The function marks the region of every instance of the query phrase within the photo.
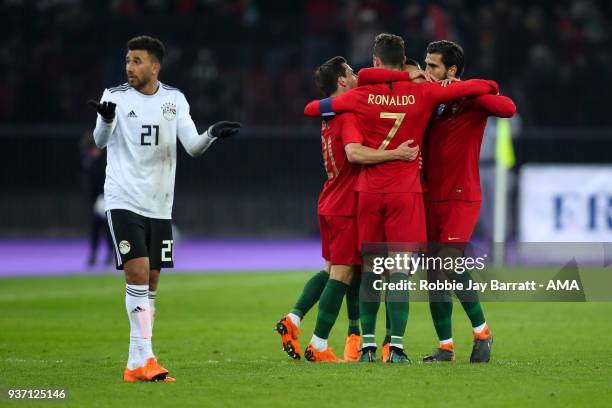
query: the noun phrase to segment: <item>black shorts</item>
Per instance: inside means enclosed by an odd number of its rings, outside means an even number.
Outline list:
[[[150,218],[140,215],[128,210],[114,209],[106,212],[110,231],[114,246],[117,269],[122,270],[125,262],[135,258],[144,257],[149,257],[150,269],[173,268],[173,247],[172,224],[171,220]]]

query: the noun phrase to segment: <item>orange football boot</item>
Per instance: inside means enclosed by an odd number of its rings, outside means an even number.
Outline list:
[[[305,352],[305,357],[308,361],[315,362],[342,362],[335,355],[331,347],[327,347],[325,351],[321,352],[317,350],[309,343]]]
[[[147,361],[145,365],[141,367],[142,376],[145,381],[153,381],[174,382],[175,379],[167,376],[168,370],[158,364],[155,357],[150,357]]]
[[[300,332],[299,329],[288,316],[287,315],[276,324],[276,330],[281,336],[283,350],[293,359],[298,360],[301,358],[301,352],[299,342],[299,336]]]
[[[344,353],[343,358],[344,356],[344,361],[358,361],[360,357],[361,339],[360,335],[352,334],[348,336],[345,344]]]
[[[488,325],[485,325],[485,326],[481,332],[477,333],[473,331],[472,332],[474,338],[480,340],[487,340],[491,335]]]
[[[136,369],[132,370],[126,367],[124,371],[123,380],[123,381],[128,382],[136,382],[140,380],[144,380],[141,369],[141,367],[137,367]]]
[[[448,342],[450,343],[440,344],[439,347],[441,349],[446,350],[450,352],[454,352],[454,343],[452,342]]]
[[[382,362],[385,363],[387,362],[390,352],[390,343],[385,343],[384,345],[383,343],[381,354],[382,352],[381,359],[382,357]]]

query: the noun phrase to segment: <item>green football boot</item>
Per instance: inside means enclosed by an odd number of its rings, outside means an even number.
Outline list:
[[[361,355],[359,361],[360,362],[368,363],[372,363],[376,362],[376,347],[366,347],[361,349]]]
[[[403,349],[397,347],[391,346],[389,356],[386,362],[387,363],[410,364],[412,363],[411,359],[406,355]]]

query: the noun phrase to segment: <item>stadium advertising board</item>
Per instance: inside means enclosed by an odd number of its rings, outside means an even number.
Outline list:
[[[612,242],[612,166],[592,165],[524,165],[520,172],[520,241],[526,242]]]

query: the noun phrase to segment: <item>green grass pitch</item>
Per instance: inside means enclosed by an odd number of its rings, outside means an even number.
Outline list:
[[[492,362],[487,365],[471,365],[467,362],[471,346],[469,324],[459,304],[455,305],[454,330],[458,361],[454,364],[395,366],[379,364],[316,364],[292,361],[282,352],[278,335],[273,331],[276,321],[290,309],[309,273],[288,273],[163,274],[157,296],[157,316],[154,334],[154,349],[160,360],[177,379],[176,383],[122,383],[121,376],[126,359],[129,330],[124,304],[124,284],[121,275],[0,279],[0,406],[88,406],[111,407],[171,406],[312,407],[395,407],[489,407],[608,406],[612,396],[612,353],[610,349],[612,329],[612,303],[489,303],[484,305],[486,316],[495,336]],[[426,303],[412,303],[405,344],[408,355],[417,360],[434,348],[436,340]],[[63,402],[33,401],[8,402],[6,394],[8,388],[66,388],[69,398]],[[345,306],[332,333],[331,344],[338,354],[342,353],[347,323]],[[316,312],[316,306],[304,320],[301,344],[304,349],[312,333]],[[382,340],[384,323],[380,312],[378,341]]]

